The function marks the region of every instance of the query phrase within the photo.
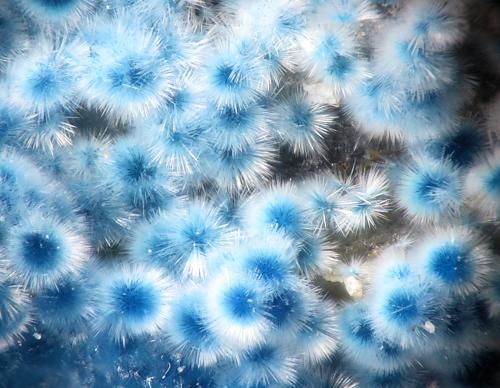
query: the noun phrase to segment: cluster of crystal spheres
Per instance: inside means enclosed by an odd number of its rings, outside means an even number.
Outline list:
[[[382,388],[499,386],[500,326],[500,265],[498,249],[500,199],[500,53],[498,46],[500,7],[491,2],[427,0],[0,0],[0,387],[63,387]]]

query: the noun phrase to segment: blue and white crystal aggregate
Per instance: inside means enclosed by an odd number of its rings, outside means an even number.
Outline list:
[[[471,13],[468,0],[374,0],[152,0],[3,0],[0,9],[0,387],[49,386],[126,387],[375,387],[466,386],[482,356],[500,354],[500,269],[497,244],[500,204],[499,100],[488,81],[489,92],[482,92],[480,75],[461,56],[475,32],[469,32]],[[499,7],[483,5],[500,16]]]

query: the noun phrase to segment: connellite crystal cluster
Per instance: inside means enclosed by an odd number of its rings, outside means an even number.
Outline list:
[[[500,387],[500,5],[495,0],[111,0],[0,0],[0,387],[340,388],[449,388]]]

